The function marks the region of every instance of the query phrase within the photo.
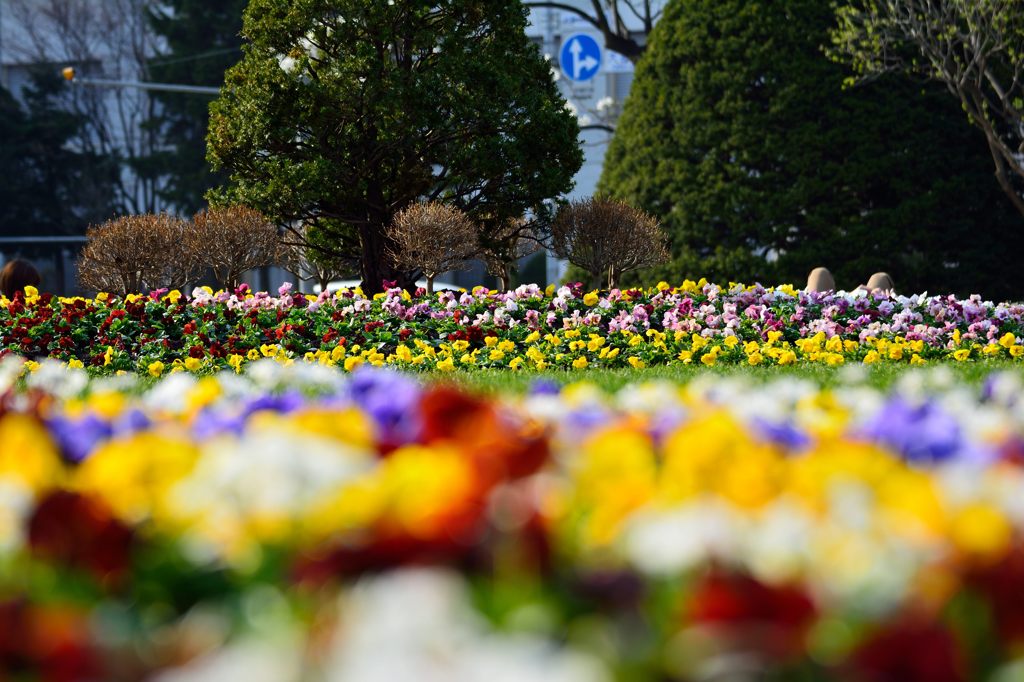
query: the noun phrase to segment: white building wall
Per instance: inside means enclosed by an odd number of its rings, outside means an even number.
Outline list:
[[[567,197],[575,199],[593,196],[600,177],[607,148],[612,136],[611,131],[599,129],[586,129],[592,125],[603,125],[614,128],[633,79],[634,64],[626,58],[605,48],[602,35],[595,27],[577,14],[563,9],[535,8],[531,10],[528,35],[551,61],[561,92],[578,116],[582,130],[580,139],[585,155],[584,164],[576,176],[574,189]],[[593,37],[602,48],[601,65],[596,76],[584,83],[575,83],[563,72],[559,57],[564,41],[579,33]],[[547,278],[550,283],[561,280],[567,268],[567,263],[548,254]],[[621,17],[629,30],[641,43],[645,42],[642,23],[637,17],[625,14]],[[591,0],[564,0],[563,4],[573,5],[588,13],[594,12]],[[660,7],[664,2],[656,0],[652,4]]]
[[[51,69],[56,76],[66,66],[74,67],[79,77],[127,81],[146,80],[146,61],[158,52],[158,45],[149,27],[146,11],[155,0],[0,0],[0,83],[18,98],[30,83],[32,71],[40,68]],[[69,84],[65,96],[71,109],[84,115],[87,128],[78,146],[102,154],[114,153],[127,160],[144,157],[153,152],[153,135],[142,126],[153,113],[151,100],[143,90],[131,88],[106,88]],[[156,184],[140,180],[126,165],[118,188],[120,201],[129,211],[137,213],[166,209],[158,197]]]

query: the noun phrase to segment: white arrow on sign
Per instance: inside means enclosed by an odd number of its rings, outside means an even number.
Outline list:
[[[574,38],[569,46],[569,50],[573,57],[573,62],[574,80],[580,80],[582,73],[598,66],[599,62],[594,58],[590,56],[580,59],[584,49],[580,43],[579,38]]]

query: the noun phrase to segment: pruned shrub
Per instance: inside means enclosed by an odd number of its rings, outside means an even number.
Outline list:
[[[79,281],[83,288],[123,295],[162,288],[182,288],[195,276],[195,263],[185,244],[188,222],[167,214],[123,216],[87,230],[87,242],[80,255],[78,263]]]
[[[280,259],[280,241],[277,228],[258,211],[242,206],[231,206],[219,208],[211,208],[198,214],[194,217],[185,241],[185,249],[200,267],[207,268],[212,272],[218,287],[230,290],[238,286],[242,275],[247,271],[275,264]]]
[[[433,293],[433,281],[436,276],[445,272],[463,268],[479,251],[476,228],[472,221],[459,209],[436,202],[412,204],[396,215],[388,231],[388,236],[392,244],[388,255],[398,267],[420,270],[426,280],[428,293]]]
[[[643,211],[620,201],[593,197],[571,202],[560,209],[552,225],[552,246],[556,254],[591,274],[594,281],[599,282],[606,277],[608,289],[617,287],[620,275],[626,272],[663,263],[669,258],[665,237],[656,219]]]

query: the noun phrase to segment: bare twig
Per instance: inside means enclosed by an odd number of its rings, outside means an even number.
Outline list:
[[[183,246],[188,229],[188,222],[166,214],[122,217],[89,229],[87,235],[88,240],[78,260],[79,282],[87,289],[124,295],[162,288],[182,288],[195,276],[195,261]]]
[[[276,227],[257,211],[241,206],[214,208],[197,214],[188,230],[184,245],[185,250],[200,267],[211,269],[219,287],[231,290],[238,286],[241,276],[247,271],[270,265],[278,261],[280,245]]]
[[[466,262],[478,253],[477,232],[473,222],[459,209],[435,202],[412,205],[396,215],[388,233],[389,238],[394,244],[394,249],[388,254],[397,266],[421,270],[426,280],[428,293],[433,293],[433,279],[441,273],[465,267]]]
[[[663,263],[669,258],[665,238],[656,219],[642,211],[622,202],[599,198],[590,198],[570,203],[560,210],[552,226],[553,248],[556,254],[590,273],[595,282],[606,276],[609,289],[616,287],[622,273]]]

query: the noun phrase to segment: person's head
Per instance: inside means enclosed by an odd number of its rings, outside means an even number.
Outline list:
[[[6,264],[0,272],[0,293],[9,298],[13,298],[16,292],[23,291],[28,286],[38,287],[41,281],[39,273],[33,265],[27,261],[20,259],[14,259]]]
[[[872,275],[864,286],[868,291],[873,293],[877,291],[888,292],[894,291],[894,283],[892,278],[887,272],[877,272]]]
[[[834,278],[828,269],[824,267],[816,267],[809,275],[805,291],[810,292],[815,292],[834,291],[836,287]]]

